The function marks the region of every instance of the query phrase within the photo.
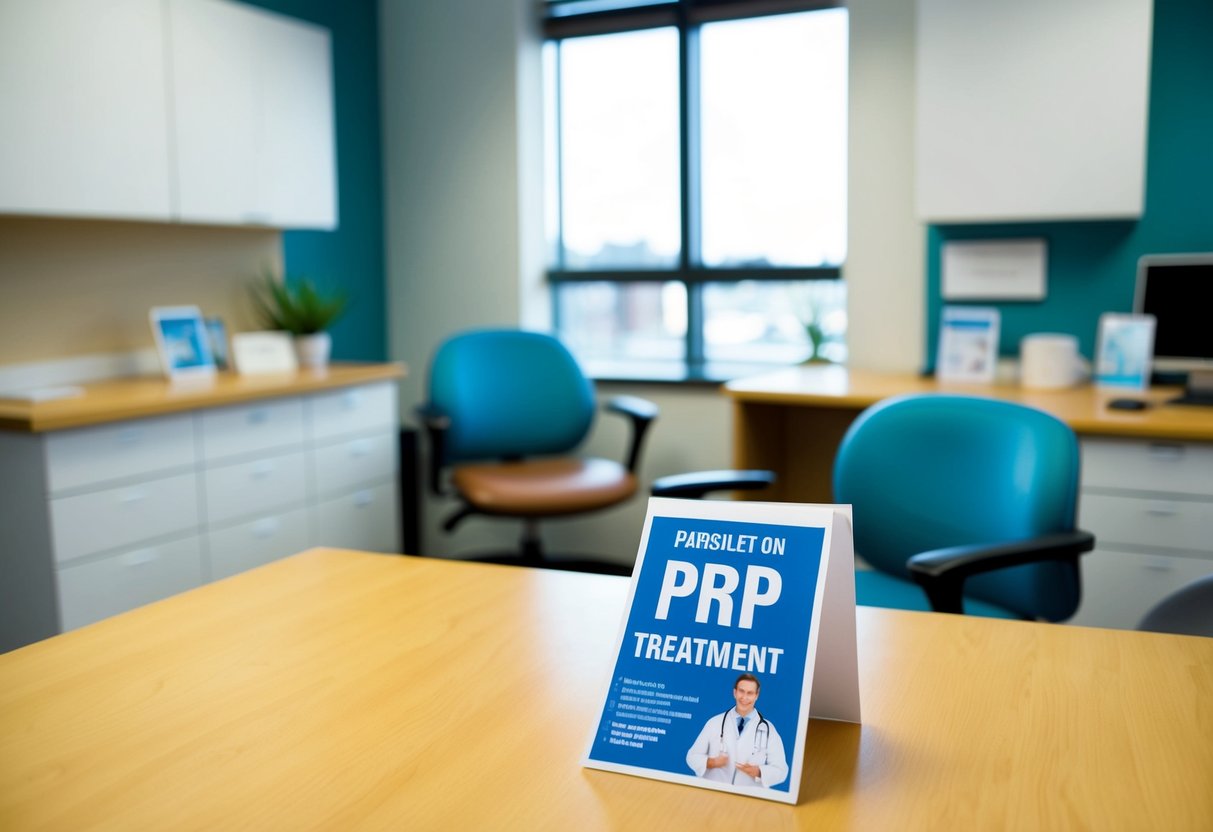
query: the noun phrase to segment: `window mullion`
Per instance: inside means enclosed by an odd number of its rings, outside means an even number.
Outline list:
[[[680,129],[681,239],[680,276],[686,284],[687,312],[686,357],[690,367],[701,366],[704,357],[702,290],[690,281],[691,272],[701,265],[701,219],[699,147],[700,136],[699,89],[700,65],[698,27],[688,23],[688,4],[684,2],[681,7],[680,32]]]

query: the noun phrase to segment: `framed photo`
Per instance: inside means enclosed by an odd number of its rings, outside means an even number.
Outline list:
[[[228,370],[231,365],[226,327],[222,318],[209,317],[204,320],[209,339],[209,343],[216,366],[220,370]]]
[[[935,376],[942,381],[992,383],[995,377],[998,356],[1000,313],[996,308],[945,306],[942,312]]]
[[[1096,385],[1102,388],[1145,390],[1149,385],[1156,320],[1153,315],[1105,313],[1100,317],[1094,378]]]
[[[242,375],[252,375],[294,373],[297,369],[297,358],[290,335],[283,331],[239,332],[232,336],[232,347],[235,370]]]
[[[171,379],[202,378],[214,375],[216,368],[211,349],[209,336],[199,309],[194,306],[156,307],[150,311],[151,325],[165,375]]]

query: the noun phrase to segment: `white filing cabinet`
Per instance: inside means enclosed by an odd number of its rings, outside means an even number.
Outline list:
[[[398,424],[394,383],[379,382],[324,392],[280,397],[186,413],[35,434],[0,433],[0,514],[6,528],[0,539],[0,550],[21,548],[21,553],[2,551],[5,580],[23,580],[32,550],[52,571],[56,629],[67,630],[318,545],[399,552]]]
[[[1213,572],[1213,444],[1194,442],[1088,438],[1082,439],[1082,485],[1078,525],[1096,535],[1096,549],[1082,558],[1083,603],[1070,623],[1102,627],[1133,628],[1153,604],[1185,583]]]

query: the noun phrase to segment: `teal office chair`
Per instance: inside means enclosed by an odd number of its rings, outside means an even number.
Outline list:
[[[627,575],[632,569],[605,561],[545,559],[537,525],[541,519],[592,512],[618,504],[632,497],[637,489],[636,471],[646,431],[659,412],[654,403],[624,395],[607,401],[606,410],[629,418],[631,440],[622,461],[577,456],[573,452],[588,435],[596,413],[593,387],[565,346],[549,335],[516,330],[490,329],[461,332],[442,343],[433,358],[429,378],[429,402],[419,410],[430,444],[428,485],[434,494],[456,496],[462,503],[443,525],[450,532],[465,518],[474,514],[522,519],[524,527],[520,550],[508,555],[483,557],[478,560]]]
[[[834,467],[834,500],[853,505],[856,554],[873,568],[856,572],[857,603],[861,605],[1058,621],[1072,616],[1080,601],[1079,555],[1094,548],[1094,536],[1074,528],[1079,472],[1079,449],[1071,428],[1046,413],[1009,402],[953,395],[914,395],[886,400],[865,410],[849,428],[838,450]],[[652,485],[656,496],[698,497],[712,490],[761,487],[770,471],[727,472],[713,471],[659,478]]]
[[[1043,411],[1000,400],[952,395],[913,395],[886,400],[865,410],[850,427],[839,448],[834,467],[835,501],[853,504],[856,553],[874,569],[857,573],[858,603],[875,606],[1058,621],[1072,616],[1081,598],[1079,556],[1095,546],[1092,534],[1074,529],[1080,468],[1078,442],[1070,427]]]

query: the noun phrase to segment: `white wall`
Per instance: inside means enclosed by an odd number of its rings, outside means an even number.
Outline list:
[[[848,5],[851,32],[848,194],[848,255],[844,273],[848,286],[848,343],[851,366],[882,370],[915,372],[922,368],[924,354],[925,264],[925,227],[914,216],[915,3],[904,0],[852,0]]]
[[[530,0],[446,0],[380,0],[391,354],[412,367],[402,393],[403,414],[423,399],[426,364],[440,340],[459,328],[488,324],[541,326],[547,297],[542,281],[541,162],[541,96],[538,51]],[[850,255],[845,275],[850,283],[851,348],[854,365],[916,369],[921,361],[923,270],[922,228],[912,218],[913,4],[895,0],[860,0],[852,5]],[[657,401],[663,413],[651,433],[641,473],[646,487],[653,477],[695,469],[726,467],[731,461],[731,406],[715,388],[603,384],[600,394],[633,393]],[[543,537],[552,551],[605,554],[625,564],[634,556],[643,515],[641,499],[592,517],[548,523]],[[452,536],[437,529],[450,506],[428,499],[423,507],[423,544],[426,554],[453,554],[514,547],[520,524],[472,517]],[[588,446],[591,453],[621,457],[626,439],[621,418],[600,417]]]

